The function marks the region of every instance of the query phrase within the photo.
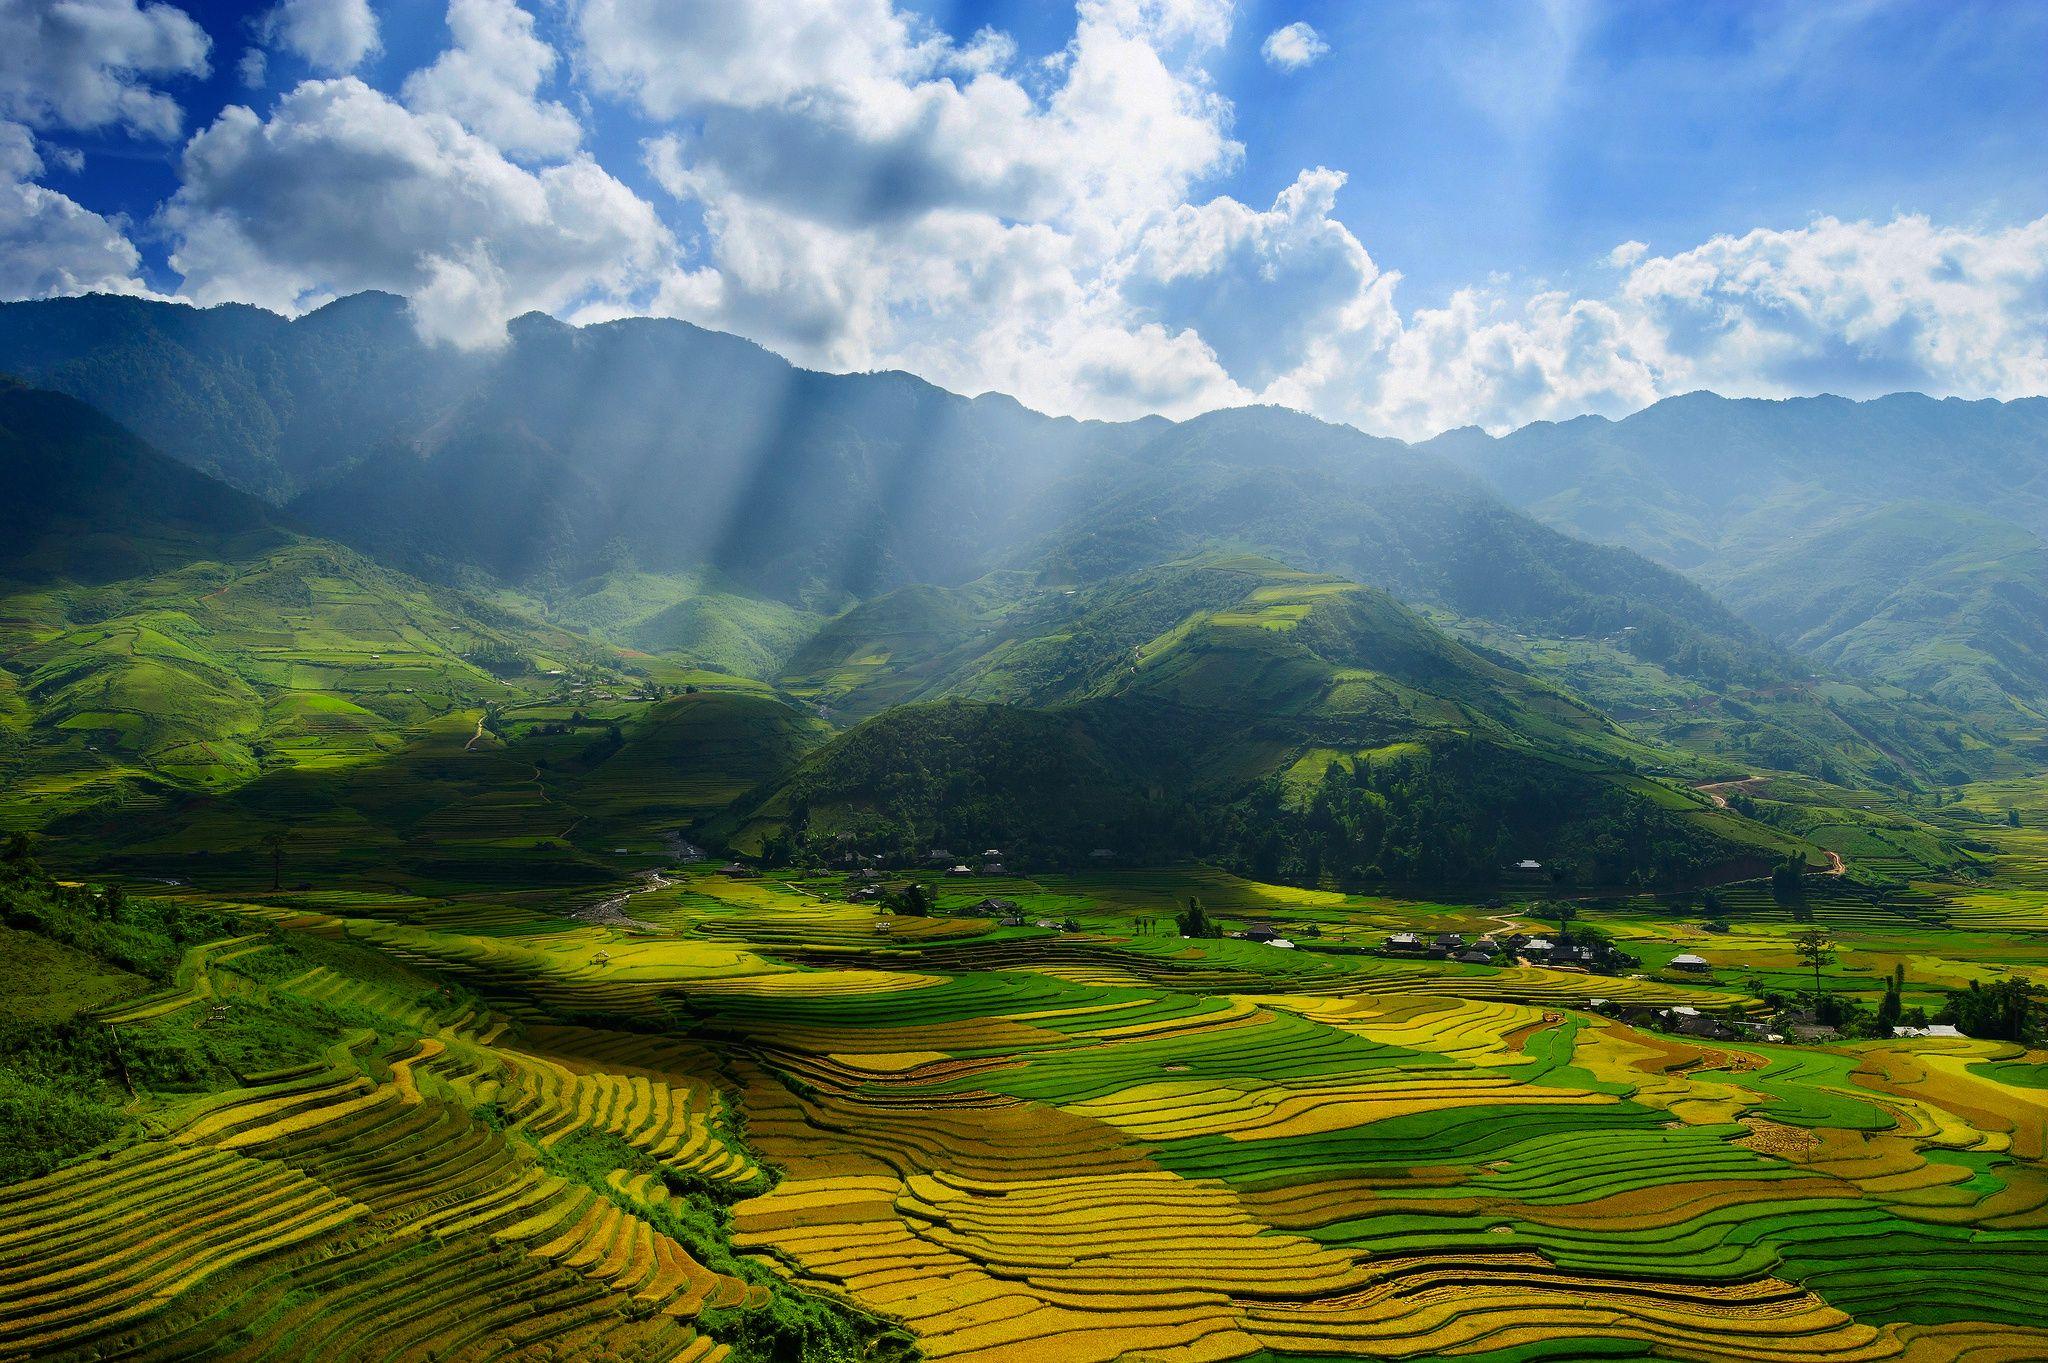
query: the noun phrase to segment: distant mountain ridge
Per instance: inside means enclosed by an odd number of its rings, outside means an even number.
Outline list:
[[[2048,594],[2041,540],[2048,535],[2048,398],[1968,401],[1902,393],[1858,403],[1833,396],[1766,401],[1698,393],[1667,399],[1618,422],[1595,417],[1532,425],[1495,439],[1473,429],[1449,433],[1423,445],[1486,480],[1512,503],[1573,534],[1626,547],[1692,575],[1772,637],[1834,667],[1901,684],[1995,725],[2036,725],[2048,687]]]
[[[828,375],[799,370],[752,343],[678,322],[640,319],[577,329],[537,314],[515,321],[505,351],[478,357],[420,343],[397,297],[359,294],[292,321],[246,308],[200,310],[142,300],[95,298],[0,306],[0,365],[85,398],[179,457],[274,498],[296,492],[291,512],[308,526],[409,570],[460,580],[467,573],[559,592],[604,573],[714,569],[742,587],[827,613],[913,581],[956,585],[1005,566],[1100,578],[1225,541],[1358,578],[1404,597],[1513,625],[1614,631],[1629,623],[1671,636],[1669,651],[1706,647],[1736,671],[1783,670],[1752,634],[1693,587],[1636,559],[1581,545],[1530,523],[1438,455],[1273,407],[1213,413],[1190,421],[1085,422],[1040,415],[999,394],[966,399],[901,373]]]

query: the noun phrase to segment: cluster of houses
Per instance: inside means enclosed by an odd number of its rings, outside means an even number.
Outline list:
[[[1821,1023],[1811,1010],[1788,1010],[1764,1019],[1708,1013],[1690,1006],[1651,1008],[1595,998],[1588,1001],[1592,1010],[1634,1025],[1701,1040],[1812,1044],[1837,1040],[1841,1034],[1836,1028]],[[1963,1034],[1951,1024],[1930,1024],[1922,1027],[1897,1027],[1892,1034],[1899,1037],[1959,1037]]]
[[[1383,955],[1486,965],[1518,962],[1598,972],[1610,972],[1635,967],[1641,962],[1603,940],[1561,941],[1519,933],[1489,934],[1470,939],[1460,932],[1447,932],[1431,935],[1405,931],[1390,934],[1380,947]]]
[[[1254,924],[1244,929],[1226,934],[1230,937],[1283,949],[1294,949],[1296,944],[1279,929],[1263,924]],[[1298,935],[1312,938],[1321,936],[1321,929],[1313,924],[1307,924],[1296,930]]]
[[[948,877],[961,878],[977,876],[1001,876],[1009,874],[1003,862],[1003,851],[997,848],[985,849],[977,859],[960,860],[949,850],[935,847],[926,858],[927,865],[942,868]],[[978,868],[969,864],[969,860],[978,860]]]

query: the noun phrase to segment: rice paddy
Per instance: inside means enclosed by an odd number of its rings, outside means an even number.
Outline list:
[[[0,1358],[538,1357],[691,1360],[848,1356],[1042,1360],[1391,1358],[2028,1359],[2048,1354],[2048,1054],[1953,1035],[1792,1044],[1686,1036],[1660,1023],[1676,1005],[1746,1019],[1793,922],[1762,903],[1738,905],[1709,982],[1385,958],[1365,948],[1396,924],[1504,932],[1519,913],[1269,887],[1195,869],[937,884],[938,914],[890,923],[830,875],[728,878],[703,865],[635,894],[627,922],[578,921],[575,895],[400,896],[348,888],[213,900],[181,886],[151,893],[230,909],[245,931],[192,949],[167,984],[95,978],[90,1016],[131,1036],[227,1007],[318,1008],[347,1035],[318,1059],[197,1096],[138,1096],[127,1132],[83,1161],[0,1191]],[[1846,887],[1812,907],[1844,945],[1829,987],[1870,990],[1896,960],[1920,984],[1966,972],[2022,924],[1969,932],[1947,890],[1908,892],[1900,904]],[[1191,892],[1227,917],[1318,928],[1291,952],[1237,939],[1189,942],[1148,925]],[[1700,934],[1644,900],[1581,910],[1648,960]],[[795,1302],[827,1303],[851,1334],[779,1329]],[[1022,929],[962,912],[994,889],[1020,904]],[[357,951],[286,970],[273,963],[301,939]]]

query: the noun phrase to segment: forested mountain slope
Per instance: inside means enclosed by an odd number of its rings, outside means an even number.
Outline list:
[[[1510,501],[1562,529],[1633,549],[1690,573],[1776,640],[1833,667],[1907,687],[1975,720],[2017,736],[2037,734],[2043,679],[2041,641],[2048,631],[2039,536],[2048,532],[2048,399],[1963,402],[1903,393],[1862,403],[1831,397],[1778,401],[1734,400],[1698,393],[1667,400],[1618,422],[1594,417],[1532,425],[1496,440],[1471,430],[1450,433],[1424,446],[1490,480]]]

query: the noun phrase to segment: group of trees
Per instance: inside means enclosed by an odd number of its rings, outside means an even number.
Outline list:
[[[1504,868],[1536,852],[1558,882],[1634,887],[1696,879],[1720,853],[1716,845],[1669,816],[1606,785],[1474,741],[1384,759],[1331,764],[1310,799],[1301,803],[1277,779],[1264,783],[1216,817],[1210,855],[1226,866],[1278,882],[1366,887],[1380,884],[1481,885],[1496,881]]]
[[[1004,847],[1005,864],[1017,869],[1085,864],[1096,847],[1109,846],[1125,861],[1206,860],[1262,881],[1361,889],[1387,885],[1472,887],[1492,884],[1516,861],[1536,855],[1556,882],[1630,889],[1699,880],[1727,850],[1679,819],[1604,782],[1471,740],[1377,759],[1332,763],[1307,797],[1275,776],[1230,799],[1201,800],[1181,784],[1162,789],[1102,772],[1070,773],[1050,764],[1043,743],[1069,736],[1042,728],[1049,721],[996,718],[970,748],[942,728],[943,716],[916,717],[929,731],[870,754],[848,744],[832,770],[796,784],[788,811],[764,842],[761,859],[770,866],[828,864],[854,851],[888,865],[922,865],[934,846],[971,858],[983,846]],[[813,798],[834,809],[830,820],[812,817]]]
[[[2020,978],[2005,978],[1987,985],[1973,979],[1966,988],[1949,992],[1942,1017],[1970,1037],[2021,1042],[2039,1039],[2048,1020],[2039,988]]]

